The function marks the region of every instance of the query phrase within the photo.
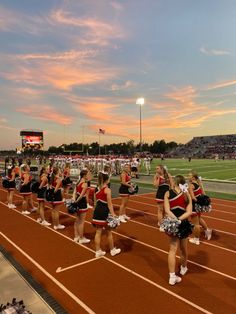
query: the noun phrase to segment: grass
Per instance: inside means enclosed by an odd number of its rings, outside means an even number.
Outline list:
[[[190,162],[185,159],[167,159],[163,161],[159,159],[154,159],[151,165],[151,174],[154,174],[156,166],[160,164],[167,166],[168,172],[174,176],[178,174],[182,175],[187,176],[191,170],[195,170],[203,179],[208,180],[219,181],[217,180],[224,181],[229,181],[236,182],[236,160],[220,160],[216,162],[214,160],[204,159],[197,159]],[[145,173],[143,165],[141,171]]]

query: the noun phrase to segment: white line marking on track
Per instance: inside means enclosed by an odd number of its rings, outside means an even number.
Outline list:
[[[72,265],[73,266],[64,267],[66,268],[59,267],[57,268],[56,273],[59,273],[73,268],[87,264],[94,261],[96,261],[100,258],[98,258],[94,258],[90,259],[86,261]],[[101,258],[103,257],[99,257]]]
[[[95,312],[90,308],[82,301],[70,291],[60,282],[56,279],[39,264],[31,257],[24,251],[12,241],[4,234],[1,232],[0,231],[0,235],[4,238],[22,254],[42,272],[51,280],[62,290],[68,295],[78,304],[88,313],[93,314],[95,314]]]
[[[201,241],[201,243],[214,247],[222,249],[226,251],[228,251],[232,253],[236,254],[236,251],[229,249],[220,247],[220,246],[212,244],[213,243],[209,243],[205,241]]]
[[[168,254],[168,252],[148,244],[143,242],[124,235],[113,231],[113,233],[115,233],[121,236],[128,238],[133,241],[139,243],[143,245],[154,249],[163,253]],[[188,262],[196,265],[203,268],[234,280],[236,280],[236,278],[226,274],[197,263],[193,261],[188,260]],[[46,228],[48,228],[52,231],[74,242],[73,239],[72,239],[57,231],[49,227]],[[128,221],[136,223],[158,230],[159,229],[142,223],[141,223],[131,220]],[[76,243],[78,245],[94,253],[95,253],[95,251],[85,246],[78,243]],[[75,218],[73,215],[60,211],[60,213],[73,218],[74,220]],[[25,216],[25,217],[30,219],[37,223],[36,220],[28,216]],[[18,210],[14,209],[11,209],[14,211],[20,214],[21,214]],[[221,249],[225,249],[225,248],[218,246],[214,245],[212,245]],[[102,257],[105,259],[110,261],[111,260],[106,257]],[[84,223],[91,224],[90,222],[86,221]],[[2,204],[8,207],[7,205],[0,201]],[[18,197],[22,198],[21,196],[17,195]],[[49,208],[51,207],[47,206],[45,207]],[[229,249],[227,249],[225,250],[229,251]],[[208,245],[211,245],[209,242]],[[232,252],[235,253],[235,251]],[[180,257],[178,256],[177,256],[178,258]]]
[[[110,262],[132,274],[137,277],[147,282],[152,285],[169,294],[189,305],[195,308],[204,313],[208,314],[212,314],[212,313],[192,302],[159,285],[145,277],[130,269],[106,257],[102,258]],[[48,272],[43,269],[43,268],[26,253],[22,250],[9,239],[10,243],[20,251],[23,255],[27,256],[27,258],[34,263],[34,265],[40,269],[42,268],[46,273]],[[61,236],[62,236],[69,240],[74,242],[73,240],[55,230],[51,228],[47,227],[48,228],[52,231],[55,232]],[[61,284],[67,291],[68,294],[74,299],[72,296],[79,300],[76,296]],[[57,281],[55,278],[48,273],[50,280],[51,278],[54,282]],[[85,305],[88,309],[88,313],[95,314],[95,312],[94,312]],[[34,219],[28,216],[24,216],[27,218],[32,220],[36,223],[37,223]],[[94,251],[87,247],[83,246],[83,248],[94,252]],[[10,209],[12,210],[20,214],[21,214],[19,211],[15,209]],[[7,205],[0,201],[0,203],[8,207]],[[69,214],[67,215],[75,218],[75,217]],[[0,233],[2,236],[3,234],[0,231]],[[16,195],[20,198],[21,196]],[[4,237],[8,239],[6,236]]]

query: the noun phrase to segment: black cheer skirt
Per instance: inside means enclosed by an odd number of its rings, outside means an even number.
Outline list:
[[[87,201],[85,196],[83,197],[77,202],[76,203],[77,212],[80,213],[87,212],[88,210],[87,205]]]
[[[14,190],[16,188],[16,184],[15,181],[8,181],[8,185],[7,189],[12,190]]]
[[[119,194],[122,195],[130,195],[129,191],[129,187],[122,184],[121,185],[119,189]]]
[[[27,195],[31,194],[32,193],[31,190],[31,182],[29,182],[25,185],[21,185],[20,192],[20,194]]]
[[[167,191],[169,191],[169,185],[165,184],[164,185],[160,185],[157,190],[156,195],[156,200],[157,202],[164,201],[164,196]]]
[[[47,187],[43,187],[40,189],[38,189],[37,198],[37,200],[44,200],[46,197],[45,193],[46,194]]]
[[[187,219],[183,220],[182,220],[180,225],[178,229],[177,237],[181,239],[187,238],[188,236],[192,234],[192,232],[194,225]],[[181,208],[176,208],[172,210],[171,210],[176,217],[179,218],[182,214],[186,213],[184,212],[186,211]]]
[[[106,226],[107,224],[107,220],[109,212],[109,210],[108,205],[99,201],[98,200],[94,211],[92,222],[92,224],[95,226]]]

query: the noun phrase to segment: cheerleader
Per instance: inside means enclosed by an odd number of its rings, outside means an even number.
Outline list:
[[[91,185],[92,175],[89,165],[88,166],[86,169],[88,171],[87,178],[87,188],[86,195],[87,207],[88,209],[92,209],[94,207],[90,205],[89,200],[91,189]]]
[[[33,207],[33,202],[31,189],[31,185],[32,177],[30,174],[30,168],[28,165],[24,164],[21,166],[21,170],[20,179],[21,177],[20,195],[23,196],[22,209],[22,214],[27,215],[28,215],[32,212],[36,211],[37,209]],[[30,211],[28,210],[30,207]]]
[[[63,200],[66,200],[68,197],[68,193],[71,186],[70,171],[70,164],[68,163],[66,163],[63,173],[63,181],[62,179],[63,185]]]
[[[165,194],[170,188],[173,184],[173,180],[171,176],[163,165],[158,165],[156,168],[156,174],[154,175],[153,184],[157,189],[156,196],[158,225],[159,227],[164,216],[164,207],[163,209],[164,201],[164,196]]]
[[[201,219],[201,213],[195,211],[195,205],[197,201],[197,199],[200,195],[205,194],[203,186],[201,181],[197,173],[193,171],[189,173],[189,191],[192,199],[193,207],[193,211],[191,217],[192,222],[194,225],[193,236],[194,237],[189,239],[189,242],[198,245],[200,244],[200,232],[201,224],[203,227],[205,232],[205,236],[207,240],[211,240],[212,231],[213,230],[209,229],[206,223],[202,217]]]
[[[65,226],[59,223],[59,211],[62,204],[64,203],[62,199],[62,181],[60,175],[60,171],[58,167],[53,167],[52,172],[49,179],[49,184],[51,188],[52,188],[54,193],[53,198],[54,199],[48,202],[52,205],[52,219],[53,225],[54,230],[61,230],[65,228]]]
[[[7,173],[8,186],[7,187],[7,197],[8,207],[13,209],[17,207],[13,204],[13,197],[16,186],[15,179],[16,174],[14,165],[12,166],[8,166]]]
[[[80,173],[80,179],[78,183],[76,185],[73,194],[73,199],[77,204],[77,213],[76,220],[74,224],[74,240],[75,242],[79,242],[81,244],[85,244],[90,242],[90,239],[87,239],[84,235],[84,225],[87,211],[88,211],[87,201],[86,198],[86,194],[88,186],[87,184],[88,178],[88,170],[82,170]]]
[[[38,210],[40,218],[37,219],[37,223],[38,222],[45,226],[50,226],[51,224],[45,220],[44,209],[45,211],[45,194],[47,189],[48,179],[46,167],[42,167],[40,171],[39,178],[39,187],[37,195],[38,206]]]
[[[114,256],[120,253],[121,249],[114,247],[113,237],[111,229],[107,225],[107,220],[109,212],[113,216],[115,216],[114,210],[113,208],[111,196],[111,191],[108,187],[109,177],[108,173],[100,172],[98,176],[98,186],[95,193],[96,204],[93,216],[92,223],[96,228],[95,241],[95,247],[96,251],[95,253],[95,257],[99,257],[103,256],[107,253],[101,250],[101,245],[100,247],[101,242],[102,230],[105,229],[107,233],[107,237],[110,249],[110,255]]]
[[[179,175],[174,178],[173,186],[170,190],[165,193],[164,200],[164,206],[165,212],[168,217],[180,220],[182,224],[187,218],[191,216],[192,210],[192,205],[191,198],[187,190],[181,189],[185,182],[184,176]],[[180,249],[180,274],[185,275],[188,270],[187,265],[187,237],[191,232],[191,228],[187,235],[186,231],[186,237],[182,238],[171,236],[170,239],[170,247],[168,257],[169,279],[169,284],[173,285],[180,282],[182,280],[181,277],[177,276],[175,272],[176,264],[176,254],[179,243]],[[187,222],[188,228],[190,228],[190,224]]]
[[[122,172],[120,176],[121,185],[119,189],[119,193],[121,198],[121,203],[119,211],[119,220],[124,223],[125,223],[131,218],[126,215],[126,208],[128,204],[130,194],[129,193],[128,189],[132,187],[131,182],[130,170],[130,166],[127,164],[125,164]]]

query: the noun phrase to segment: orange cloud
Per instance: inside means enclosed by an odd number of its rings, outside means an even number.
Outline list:
[[[52,12],[51,16],[51,20],[63,25],[72,26],[80,28],[82,32],[78,41],[80,43],[84,45],[93,44],[91,45],[105,46],[109,45],[111,40],[127,37],[126,36],[125,32],[121,30],[121,28],[113,23],[108,23],[104,21],[98,19],[88,18],[81,18],[73,17],[70,12],[65,11],[61,10],[57,10]]]
[[[70,90],[74,86],[86,85],[98,83],[103,81],[110,80],[116,77],[119,70],[110,67],[108,68],[105,66],[103,67],[96,64],[92,64],[88,66],[81,67],[68,64],[52,64],[47,62],[43,62],[31,67],[26,68],[22,66],[15,69],[11,72],[6,72],[2,74],[6,79],[18,82],[22,82],[33,85],[38,86],[45,86],[50,85],[58,89],[66,90]]]
[[[214,85],[209,85],[206,89],[206,90],[210,90],[222,88],[231,86],[236,85],[236,80],[230,80],[228,81],[224,81],[220,83],[212,84]]]
[[[57,124],[68,125],[72,123],[73,121],[73,117],[68,115],[65,115],[56,111],[55,109],[47,105],[43,105],[39,104],[41,105],[30,105],[16,109],[17,112],[20,112],[25,114],[31,117],[32,118],[41,120],[45,121],[49,121],[53,122]]]
[[[88,49],[79,51],[75,50],[72,49],[72,50],[50,54],[28,54],[16,55],[12,57],[15,58],[19,60],[42,60],[59,61],[57,62],[64,61],[71,61],[82,62],[84,59],[89,58],[94,58],[96,55],[98,51],[94,49]]]

